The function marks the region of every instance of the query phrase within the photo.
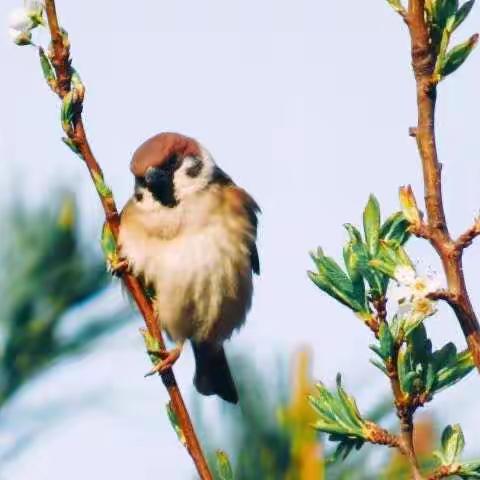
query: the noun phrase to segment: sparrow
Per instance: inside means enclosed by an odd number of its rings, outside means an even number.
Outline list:
[[[204,395],[218,395],[227,402],[238,403],[238,393],[226,357],[223,344],[244,323],[252,302],[253,287],[252,276],[260,273],[259,258],[256,245],[258,205],[246,191],[238,186],[215,162],[209,152],[195,140],[177,133],[161,133],[145,141],[133,154],[130,169],[135,178],[134,193],[121,212],[118,242],[119,254],[126,261],[129,270],[154,292],[152,301],[159,325],[175,344],[175,348],[162,353],[162,359],[152,370],[160,373],[171,367],[179,357],[186,340],[191,340],[196,366],[196,370],[193,382],[198,392]]]

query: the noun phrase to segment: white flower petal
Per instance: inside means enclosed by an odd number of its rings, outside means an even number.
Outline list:
[[[398,308],[397,313],[398,316],[403,318],[412,315],[413,307],[412,303],[409,301],[405,301],[401,303],[400,303]]]
[[[400,284],[405,285],[409,285],[415,280],[416,274],[414,269],[409,266],[404,265],[400,265],[395,268],[394,277]]]
[[[22,32],[13,28],[9,28],[8,30],[8,34],[11,40],[14,42],[17,40],[18,36],[22,34]]]
[[[31,19],[30,19],[28,10],[23,7],[14,9],[9,16],[9,28],[20,31],[26,31],[30,29],[33,24]]]
[[[26,0],[24,3],[26,9],[30,11],[39,11],[43,9],[44,7],[44,3],[43,1],[35,0]]]
[[[27,30],[28,31],[21,31],[13,29],[9,28],[11,29],[8,29],[8,33],[11,39],[15,44],[20,46],[24,45],[28,45],[31,44],[31,37],[32,39],[31,31]]]
[[[392,285],[390,289],[389,288],[388,298],[389,298],[393,301],[400,304],[401,303],[405,301],[410,299],[411,295],[411,293],[410,288],[402,285]]]

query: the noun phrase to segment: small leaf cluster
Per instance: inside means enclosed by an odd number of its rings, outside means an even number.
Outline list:
[[[478,34],[473,35],[468,39],[448,50],[451,37],[454,32],[465,20],[473,7],[475,0],[468,0],[460,6],[458,0],[430,0],[425,3],[427,23],[429,27],[432,47],[436,56],[435,74],[437,82],[457,70],[466,60],[478,42]]]
[[[317,273],[310,272],[310,277],[319,288],[361,317],[375,333],[377,343],[370,347],[378,357],[371,362],[391,379],[398,379],[399,391],[394,388],[396,403],[399,415],[403,412],[410,416],[421,406],[432,399],[434,394],[454,384],[466,376],[474,367],[472,356],[468,351],[459,352],[452,342],[435,351],[425,329],[424,320],[436,312],[434,301],[428,297],[429,284],[421,288],[422,282],[431,281],[426,277],[418,277],[404,246],[410,235],[409,230],[412,224],[422,219],[410,188],[401,190],[401,204],[405,211],[393,214],[382,223],[379,204],[372,194],[363,212],[363,235],[354,225],[346,225],[349,238],[344,248],[345,271],[332,259],[325,256],[321,250],[313,258],[317,267]],[[371,436],[372,424],[362,418],[352,397],[346,394],[338,380],[336,395],[329,392],[323,384],[318,385],[317,394],[309,398],[319,418],[315,426],[318,430],[330,434],[330,440],[338,442],[337,458],[345,458],[353,448],[360,448],[365,442],[382,443]],[[394,314],[390,317],[386,309],[389,293],[387,289],[391,278],[401,285],[402,296]],[[380,429],[377,434],[386,433]]]
[[[320,382],[316,386],[316,391],[314,395],[309,396],[309,400],[318,416],[314,426],[319,431],[329,434],[329,440],[339,443],[334,456],[336,458],[345,459],[353,449],[360,449],[367,439],[368,433],[368,429],[366,421],[362,418],[355,401],[344,389],[341,384],[341,376],[337,375],[337,389],[336,394],[330,392],[324,384]]]
[[[430,43],[432,47],[432,52],[436,60],[434,72],[434,81],[438,82],[458,69],[466,60],[478,42],[478,34],[473,35],[465,41],[449,49],[450,40],[452,35],[465,20],[474,6],[475,0],[468,0],[461,4],[458,0],[425,0],[425,9],[426,19],[430,37]],[[404,17],[407,17],[408,13],[401,0],[386,0],[393,9]]]
[[[422,399],[422,403],[431,399],[435,393],[454,384],[471,372],[474,366],[471,354],[467,351],[458,353],[454,343],[449,343],[440,349],[433,351],[431,342],[427,337],[425,326],[421,324],[414,329],[408,336],[404,337],[402,332],[391,328],[388,324],[384,323],[380,328],[379,335],[379,343],[370,347],[380,358],[381,362],[375,360],[371,362],[387,375],[392,368],[392,362],[396,362],[395,368],[398,373],[401,389],[406,398],[413,398]]]
[[[476,479],[480,478],[480,461],[475,461],[463,463],[461,462],[461,458],[465,445],[465,440],[460,424],[446,426],[442,434],[441,443],[441,449],[433,453],[438,459],[442,467],[447,467],[451,473],[465,479]]]
[[[349,223],[345,225],[349,238],[343,249],[343,256],[346,272],[331,258],[326,256],[320,248],[312,256],[317,268],[317,272],[309,272],[310,278],[319,288],[338,301],[348,307],[363,319],[369,318],[372,314],[371,301],[383,297],[386,293],[389,281],[398,265],[407,265],[411,263],[403,247],[410,235],[408,231],[409,224],[401,212],[394,213],[382,223],[378,201],[372,194],[363,212],[363,237],[358,228]]]

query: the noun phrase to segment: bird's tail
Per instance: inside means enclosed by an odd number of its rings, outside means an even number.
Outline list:
[[[226,401],[234,404],[238,403],[238,394],[227,360],[225,353],[224,348],[217,345],[206,343],[198,343],[192,342],[192,346],[196,363],[196,370],[193,382],[198,392],[204,395],[211,395],[216,394]]]

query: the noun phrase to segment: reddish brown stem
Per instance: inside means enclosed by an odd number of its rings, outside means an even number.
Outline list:
[[[460,470],[460,465],[449,465],[445,466],[442,466],[438,468],[428,476],[428,480],[438,480],[452,476],[455,476]]]
[[[206,480],[212,480],[213,478],[201,448],[189,415],[172,370],[171,369],[160,375],[169,394],[172,407],[178,418],[183,433],[185,437],[187,449],[193,460],[200,478]],[[69,55],[69,44],[65,41],[59,26],[54,0],[46,0],[45,5],[52,42],[51,60],[57,75],[56,92],[62,100],[70,90],[71,78],[71,71]],[[123,281],[143,316],[149,333],[157,340],[161,348],[165,350],[165,343],[151,304],[145,294],[140,282],[132,275],[125,273],[123,277]],[[80,110],[73,119],[73,130],[69,137],[74,142],[86,164],[92,179],[95,180],[95,176],[103,178],[102,171],[92,152],[87,139]],[[117,238],[119,229],[119,214],[112,196],[99,195],[105,214],[106,220],[115,238]]]
[[[428,234],[428,239],[435,249],[440,257],[443,265],[451,298],[456,300],[449,302],[456,315],[466,339],[475,364],[480,372],[480,326],[470,300],[466,287],[462,264],[462,248],[451,238],[448,229],[443,206],[441,170],[436,147],[435,125],[436,84],[433,76],[436,58],[430,41],[428,29],[425,18],[425,0],[409,0],[407,23],[411,38],[411,44],[412,64],[416,82],[418,113],[418,124],[415,128],[415,136],[422,163],[423,171],[426,210],[428,219],[426,227]]]
[[[393,437],[396,443],[390,445],[396,447],[406,458],[409,463],[413,480],[423,480],[416,456],[414,447],[413,436],[413,416],[417,407],[421,405],[421,400],[411,396],[404,394],[401,388],[398,369],[398,358],[402,343],[401,341],[396,344],[391,358],[386,364],[387,373],[389,378],[397,415],[400,422],[400,437]],[[387,319],[386,298],[382,297],[373,300],[372,304],[375,310],[378,324],[386,323]]]

